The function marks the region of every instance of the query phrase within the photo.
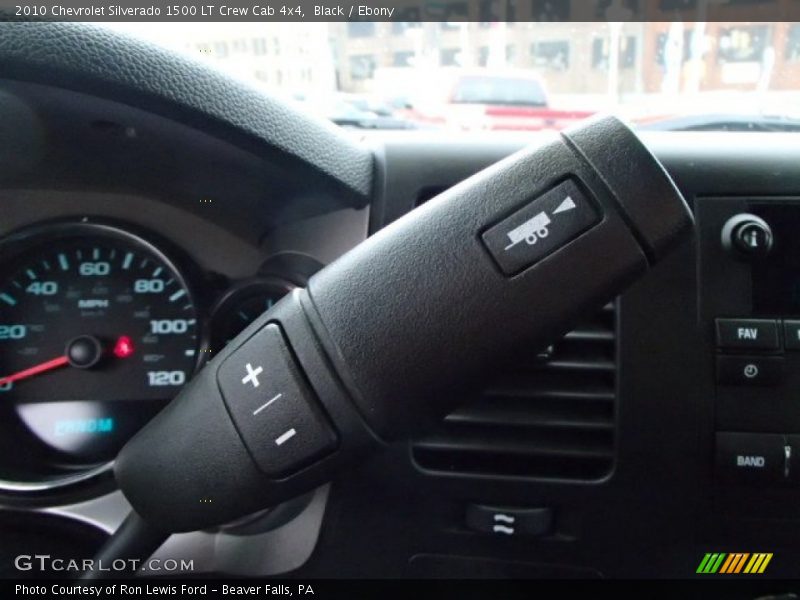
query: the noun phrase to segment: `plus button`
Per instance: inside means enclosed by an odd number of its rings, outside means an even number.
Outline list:
[[[259,366],[254,369],[250,363],[247,363],[246,366],[247,375],[242,379],[242,384],[247,385],[248,383],[252,384],[254,388],[259,387],[260,383],[257,377],[263,372],[263,368]]]

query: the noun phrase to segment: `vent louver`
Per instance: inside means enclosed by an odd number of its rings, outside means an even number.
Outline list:
[[[609,304],[544,352],[523,358],[484,392],[478,400],[459,409],[447,416],[439,430],[412,445],[413,458],[419,467],[427,471],[482,476],[594,480],[604,477],[612,470],[614,458],[616,363],[616,313],[614,304]]]

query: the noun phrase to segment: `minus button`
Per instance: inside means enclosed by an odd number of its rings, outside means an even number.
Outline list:
[[[290,439],[295,436],[297,432],[294,428],[291,428],[276,439],[275,440],[275,444],[279,446],[286,442]]]

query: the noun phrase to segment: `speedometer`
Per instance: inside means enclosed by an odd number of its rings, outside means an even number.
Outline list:
[[[57,457],[53,462],[71,467],[109,461],[123,443],[175,394],[192,375],[202,348],[198,309],[190,287],[173,262],[148,242],[116,227],[83,223],[47,227],[16,237],[3,246],[0,273],[0,410],[14,410],[15,416],[44,449]]]

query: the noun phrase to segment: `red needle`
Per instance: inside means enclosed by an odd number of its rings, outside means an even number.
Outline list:
[[[65,355],[57,358],[47,361],[5,377],[0,378],[0,385],[6,385],[16,381],[32,377],[39,374],[67,365],[69,361]]]

